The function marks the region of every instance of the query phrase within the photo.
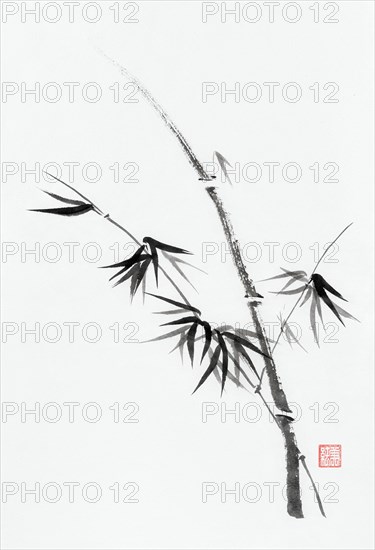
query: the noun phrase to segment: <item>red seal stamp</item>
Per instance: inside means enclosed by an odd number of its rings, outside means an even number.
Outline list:
[[[320,444],[319,447],[319,467],[324,468],[338,468],[342,466],[342,448],[340,444]]]

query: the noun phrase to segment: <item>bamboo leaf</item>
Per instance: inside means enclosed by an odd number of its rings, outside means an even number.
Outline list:
[[[162,314],[167,315],[178,314],[185,313],[185,310],[183,309],[176,309],[172,310],[169,310],[153,312],[153,314]]]
[[[303,280],[301,279],[297,280],[292,278],[287,282],[281,290],[282,291],[286,290],[287,288],[293,284],[294,284],[300,280]],[[307,278],[304,278],[306,281],[307,284]]]
[[[229,356],[233,362],[238,373],[241,373],[246,380],[249,384],[250,386],[254,388],[255,386],[251,381],[244,370],[243,369],[240,364],[240,354],[235,344],[235,342],[230,342],[232,346],[233,351],[233,355],[229,353]],[[239,381],[239,374],[237,377]]]
[[[194,323],[198,321],[197,317],[193,316],[189,316],[187,317],[186,317],[179,319],[160,325],[161,326],[177,325],[181,324]]]
[[[235,344],[238,349],[239,353],[242,355],[249,365],[259,380],[259,376],[255,366],[250,357],[243,346],[240,343],[236,342]]]
[[[245,378],[248,383],[253,387],[255,386],[248,377],[246,373],[242,368],[240,364],[240,357],[242,356],[249,365],[258,378],[259,380],[259,377],[254,364],[244,348],[241,343],[230,338],[228,341],[232,347],[233,351],[233,355],[229,353],[229,357],[233,362],[237,371],[241,373]],[[223,332],[222,335],[226,335]]]
[[[345,325],[340,316],[335,306],[327,294],[325,289],[328,287],[330,288],[329,292],[333,293],[336,296],[340,298],[345,301],[347,301],[339,293],[328,284],[322,276],[318,274],[313,274],[312,278],[318,297],[322,299],[327,306],[334,314],[345,327]]]
[[[253,344],[247,340],[235,334],[234,334],[227,332],[223,332],[222,335],[227,337],[231,339],[237,343],[250,349],[253,351],[266,357],[270,357],[268,355],[264,353],[257,347]]]
[[[290,330],[287,324],[284,324],[283,329],[283,331],[285,335],[290,346],[292,346],[293,340],[294,340],[293,335]]]
[[[314,336],[315,341],[319,348],[319,339],[317,331],[316,322],[316,299],[313,293],[312,297],[310,309],[310,322],[311,326]]]
[[[313,288],[309,286],[306,293],[300,306],[301,307],[308,301],[312,293]]]
[[[187,346],[191,362],[192,367],[193,366],[194,356],[194,352],[195,338],[198,326],[198,322],[194,322],[196,323],[193,323],[189,330],[187,334]]]
[[[122,277],[118,280],[117,280],[113,286],[114,287],[115,287],[124,282],[135,274],[137,274],[139,270],[139,264],[136,264]],[[112,276],[110,280],[114,279],[113,278]]]
[[[347,301],[343,296],[330,285],[321,275],[316,273],[312,275],[312,279],[315,287],[319,295],[323,289],[327,290],[329,292],[344,301]]]
[[[145,304],[146,291],[147,273],[146,271],[146,273],[142,280],[142,290],[143,304]]]
[[[164,251],[162,251],[163,255],[170,261],[172,258],[174,261],[174,262],[183,264],[193,268],[207,275],[207,272],[200,268],[186,261],[180,257],[179,256],[175,257]]]
[[[344,327],[345,325],[340,316],[333,303],[324,290],[319,296],[325,303],[343,325]]]
[[[205,321],[203,321],[202,324],[204,329],[205,335],[205,342],[203,350],[201,360],[201,364],[203,360],[210,347],[211,342],[212,338],[212,333],[211,326]]]
[[[125,267],[126,269],[130,267],[135,263],[140,260],[149,257],[148,253],[144,255],[141,253],[145,250],[145,245],[142,245],[131,257],[127,259],[117,263],[106,266],[101,266],[101,268],[110,268]]]
[[[142,242],[149,244],[151,249],[151,247],[154,247],[164,251],[176,254],[191,254],[191,253],[184,249],[179,248],[165,243],[160,242],[150,237],[145,237]]]
[[[234,344],[234,342],[230,340],[231,344],[232,344],[233,356],[232,360],[233,360],[235,367],[235,375],[239,380],[240,378],[241,368],[239,364],[240,360],[240,355],[238,351],[238,350]]]
[[[84,203],[83,204],[76,206],[56,208],[38,209],[31,209],[28,211],[36,212],[52,214],[63,216],[67,216],[68,217],[81,215],[93,210],[93,205]]]
[[[128,265],[122,268],[109,279],[110,281],[114,279],[124,273],[131,267],[136,264],[139,265],[144,260],[149,259],[152,257],[150,255],[146,254],[142,254],[134,260],[130,259],[128,261]],[[106,267],[115,267],[113,266],[103,266]]]
[[[234,383],[237,388],[240,388],[246,390],[244,391],[249,391],[239,380],[239,379],[228,370],[227,377],[228,380]],[[222,371],[222,362],[219,358],[217,365],[218,365],[218,369],[214,369],[213,373],[218,382],[219,382],[220,386],[222,385],[222,378],[220,374],[219,370]],[[211,350],[209,352],[209,357],[211,358],[213,354]],[[228,352],[229,358],[232,355]]]
[[[133,289],[132,296],[134,296],[138,289],[142,281],[151,262],[151,258],[147,258],[149,259],[144,260],[140,267],[135,284]]]
[[[158,270],[159,264],[158,255],[156,249],[152,248],[152,252],[151,256],[154,268],[154,270],[156,285],[158,288]]]
[[[210,361],[209,367],[207,369],[201,378],[198,384],[193,392],[193,394],[196,392],[207,379],[217,366],[217,364],[220,354],[221,350],[220,345],[217,345],[217,346]]]
[[[283,268],[280,268],[284,273],[268,278],[259,281],[259,282],[263,282],[271,280],[289,277],[291,277],[297,280],[303,279],[307,274],[303,271],[290,271]]]
[[[294,295],[302,292],[306,287],[306,285],[302,285],[304,286],[301,286],[296,289],[287,291],[271,292],[269,293],[275,294],[290,295]]]
[[[62,202],[65,203],[73,205],[82,205],[87,204],[82,201],[79,200],[69,199],[53,193],[49,192],[45,190],[41,190],[45,193],[53,198]]]
[[[221,349],[222,353],[222,377],[221,396],[223,393],[227,376],[228,372],[228,351],[224,339],[221,334],[218,332],[216,332]]]
[[[291,338],[293,338],[294,343],[295,343],[302,349],[307,353],[307,351],[297,338],[292,330],[288,324],[287,329],[289,332]]]
[[[150,295],[165,302],[175,306],[179,308],[197,313],[199,315],[201,315],[201,311],[196,308],[190,305],[189,305],[161,296],[150,293],[147,293]]]
[[[307,279],[307,274],[305,271],[301,270],[293,271],[287,270],[281,267],[280,269],[285,273],[291,277],[296,279],[297,280],[303,279],[305,276]]]
[[[184,326],[184,332],[181,333],[180,338],[179,340],[175,346],[169,353],[171,353],[174,351],[178,348],[180,352],[181,361],[183,361],[183,348],[187,340],[187,336],[186,329]]]
[[[136,291],[136,287],[139,274],[141,267],[141,265],[140,264],[136,264],[134,267],[133,273],[131,279],[130,290],[131,300],[132,300],[134,296]]]
[[[287,322],[283,320],[282,315],[281,313],[277,315],[280,325],[280,331],[285,334],[286,337],[289,344],[291,345],[291,343],[287,334],[287,328],[286,330],[287,324]]]
[[[151,254],[150,256],[154,267],[154,270],[156,285],[158,288],[158,271],[159,265],[158,254],[155,246],[151,243],[149,243],[150,250]]]
[[[221,362],[219,359],[217,364],[218,368],[216,369],[214,369],[213,374],[216,379],[220,385],[221,387],[222,381],[222,377],[220,372],[221,368]],[[210,350],[209,356],[211,360],[213,353]]]
[[[337,291],[330,285],[329,285],[327,281],[324,281],[324,287],[326,290],[340,299],[347,302],[349,300],[347,300]]]
[[[165,334],[162,335],[149,340],[147,340],[141,343],[146,343],[164,340],[164,339],[168,339],[175,336],[180,334],[185,331],[186,331],[186,327],[182,327]]]
[[[322,315],[322,311],[320,299],[315,289],[313,290],[316,301],[316,308],[318,312],[319,317],[321,321],[323,328],[325,328],[324,321]]]
[[[293,343],[299,345],[297,346],[301,347],[306,353],[307,351],[302,345],[297,338],[294,332],[288,323],[288,322],[283,320],[281,314],[278,317],[280,321],[281,327],[281,329],[284,333],[290,346],[292,347]]]
[[[225,157],[218,152],[216,151],[214,151],[214,155],[215,155],[219,163],[220,167],[224,174],[226,179],[228,180],[231,185],[232,185],[232,183],[228,173],[227,166],[228,164],[231,168],[231,165]]]
[[[182,269],[178,266],[176,258],[170,257],[172,258],[168,258],[168,259],[173,267],[179,274],[180,276],[190,284],[195,291],[197,291],[197,290],[186,275],[185,274]],[[188,262],[183,262],[186,263]]]
[[[358,322],[360,322],[360,321],[345,310],[336,304],[332,302],[333,304],[340,316],[354,320]]]

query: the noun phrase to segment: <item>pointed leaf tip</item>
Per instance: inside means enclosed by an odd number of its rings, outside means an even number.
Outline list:
[[[222,353],[222,375],[221,396],[222,396],[224,389],[226,380],[228,373],[228,350],[224,339],[220,333],[220,332],[216,331],[219,343]]]
[[[199,388],[205,382],[209,376],[217,366],[217,365],[221,350],[220,345],[217,345],[210,362],[209,366],[201,378],[193,393],[194,394]]]

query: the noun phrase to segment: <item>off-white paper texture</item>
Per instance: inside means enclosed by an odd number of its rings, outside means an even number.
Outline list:
[[[303,2],[111,2],[2,2],[2,491],[2,547],[7,550],[126,550],[373,549],[372,467],[373,459],[372,263],[373,129],[373,3],[364,1]],[[322,251],[348,223],[354,222],[319,266],[319,273],[349,301],[339,303],[361,322],[345,319],[345,328],[324,305],[325,332],[320,324],[320,348],[314,343],[308,306],[297,309],[291,320],[306,351],[282,338],[274,353],[278,373],[292,408],[296,435],[322,498],[327,518],[321,517],[306,471],[300,472],[304,520],[287,516],[285,455],[281,434],[257,395],[228,383],[221,398],[219,385],[213,376],[192,396],[205,367],[197,359],[192,370],[186,350],[182,364],[178,351],[168,354],[177,340],[140,343],[164,333],[159,325],[172,319],[152,313],[170,307],[138,292],[131,304],[128,282],[115,288],[107,280],[114,271],[97,269],[128,257],[135,249],[130,238],[94,212],[71,218],[28,211],[65,205],[42,193],[41,189],[76,199],[75,194],[47,177],[45,170],[75,187],[141,241],[146,235],[194,253],[185,259],[206,272],[183,268],[197,292],[175,272],[173,277],[193,305],[212,323],[248,326],[250,315],[215,208],[175,137],[141,94],[101,52],[124,66],[142,82],[173,119],[207,170],[217,170],[215,183],[232,220],[250,277],[256,282],[281,273],[281,268],[311,272]],[[276,294],[287,280],[257,282],[263,320],[277,337],[278,315],[286,317],[296,297]],[[320,444],[341,444],[342,467],[320,469],[318,450]],[[179,300],[179,296],[162,275],[157,290],[150,267],[148,291]],[[223,177],[213,151],[228,159],[231,183]]]

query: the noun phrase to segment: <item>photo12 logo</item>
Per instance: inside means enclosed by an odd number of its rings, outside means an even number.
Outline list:
[[[338,83],[333,81],[308,83],[303,83],[294,81],[286,82],[271,81],[261,82],[251,81],[243,83],[238,81],[234,82],[227,82],[203,81],[201,85],[201,98],[203,103],[207,103],[213,96],[217,102],[226,103],[240,103],[244,102],[252,104],[256,104],[260,101],[267,102],[271,104],[285,102],[285,103],[294,104],[304,100],[314,103],[336,104],[339,103],[339,95],[340,87]]]
[[[45,483],[39,481],[33,482],[12,482],[4,481],[1,485],[1,498],[3,504],[17,502],[31,504],[40,502],[54,504],[61,501],[67,503],[73,504],[77,502],[85,502],[89,504],[93,504],[103,501],[114,503],[126,503],[135,504],[139,503],[138,493],[140,488],[138,483],[131,481],[124,483],[115,482],[110,487],[94,481],[84,483],[76,481],[66,481],[60,482],[52,481]]]
[[[138,2],[112,2],[108,1],[94,2],[73,1],[43,2],[38,1],[34,2],[29,0],[27,1],[7,1],[1,2],[1,19],[2,23],[15,22],[20,22],[24,24],[43,23],[51,24],[66,23],[72,24],[81,21],[90,24],[94,24],[104,20],[108,22],[119,23],[126,23],[130,24],[139,23],[139,12],[140,10]]]
[[[214,22],[243,24],[270,23],[280,23],[294,24],[307,20],[314,23],[332,24],[336,24],[340,22],[339,17],[340,7],[338,3],[334,2],[288,2],[269,1],[261,2],[257,1],[245,2],[241,1],[231,2],[211,2],[202,2],[201,13],[201,19],[204,24]]]

